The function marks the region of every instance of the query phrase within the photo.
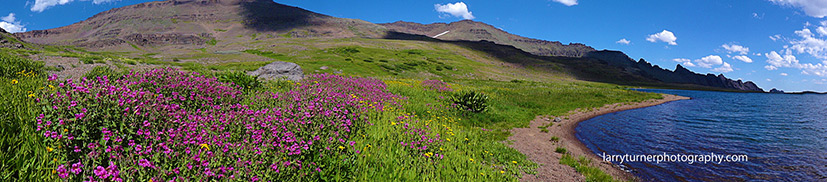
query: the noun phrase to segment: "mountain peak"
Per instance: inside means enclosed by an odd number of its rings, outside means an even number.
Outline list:
[[[66,44],[92,48],[109,48],[113,49],[130,48],[129,45],[152,46],[165,44],[202,46],[208,41],[213,40],[230,42],[238,37],[255,34],[270,34],[264,38],[277,38],[284,35],[292,37],[330,37],[334,38],[353,37],[383,37],[386,31],[384,27],[361,20],[337,18],[317,13],[300,8],[276,3],[270,0],[168,0],[142,3],[109,10],[95,15],[86,20],[68,26],[45,30],[38,30],[17,34],[20,38],[29,42],[45,44]]]
[[[390,23],[380,24],[392,31],[410,34],[421,35],[443,40],[489,41],[503,45],[510,45],[522,50],[536,55],[551,56],[582,57],[587,53],[595,50],[594,48],[578,43],[570,43],[566,45],[556,41],[548,41],[523,37],[509,33],[489,24],[471,20],[462,20],[449,23],[440,23],[424,24],[400,21]]]

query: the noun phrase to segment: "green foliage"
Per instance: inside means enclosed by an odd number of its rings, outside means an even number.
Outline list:
[[[246,90],[250,90],[257,89],[262,85],[257,76],[253,76],[249,75],[242,71],[227,71],[225,72],[219,73],[215,76],[219,81],[223,82],[232,83],[241,87]]]
[[[206,44],[214,46],[216,45],[218,41],[216,40],[218,39],[212,38],[204,43],[206,43]]]
[[[562,147],[556,147],[555,152],[559,153],[564,154],[567,152],[567,149]]]
[[[221,32],[225,32],[228,30],[222,29],[214,29],[214,31]]]
[[[620,181],[613,179],[612,175],[607,174],[598,168],[596,167],[590,166],[591,160],[583,156],[579,157],[576,161],[572,156],[568,154],[564,154],[560,160],[560,164],[568,165],[574,168],[578,172],[582,174],[586,177],[586,181],[591,182],[609,182]]]
[[[4,52],[0,52],[0,77],[11,78],[17,78],[23,76],[22,74],[31,74],[36,75],[43,76],[44,72],[44,63],[37,61],[33,61],[29,59],[14,55],[9,54]]]
[[[119,78],[125,74],[124,72],[119,72],[112,69],[108,66],[95,66],[94,68],[85,74],[84,73],[84,77],[90,80],[96,79],[96,78],[105,76],[109,79],[112,80]]]
[[[274,59],[284,61],[288,61],[292,59],[291,57],[281,54],[265,51],[258,50],[254,49],[250,49],[242,51],[243,52],[260,56]]]
[[[553,136],[550,138],[550,141],[555,142],[557,142],[561,139],[559,137]]]
[[[42,63],[0,52],[0,94],[2,98],[0,102],[0,181],[52,181],[56,180],[50,175],[52,170],[56,165],[46,154],[45,147],[40,136],[35,134],[34,117],[38,112],[39,108],[35,107],[35,100],[52,86],[44,86]]]
[[[488,96],[483,93],[474,91],[468,91],[466,92],[461,92],[453,94],[451,99],[453,103],[457,105],[458,108],[464,111],[469,111],[477,113],[483,112],[488,109]]]

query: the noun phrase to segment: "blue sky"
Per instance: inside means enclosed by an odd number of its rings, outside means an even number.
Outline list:
[[[814,90],[827,92],[827,0],[728,0],[708,1],[686,0],[647,0],[627,1],[605,0],[529,0],[507,1],[492,0],[412,1],[389,1],[377,0],[355,1],[329,0],[276,0],[279,2],[338,17],[361,19],[376,23],[394,22],[399,20],[422,23],[450,22],[468,19],[484,22],[521,36],[567,43],[574,42],[584,43],[598,49],[624,50],[633,59],[643,59],[671,70],[679,63],[695,72],[716,74],[723,73],[729,78],[755,81],[763,89],[777,88],[789,91]],[[148,0],[15,0],[0,7],[0,27],[22,31],[46,29],[69,25],[111,8],[140,3]]]

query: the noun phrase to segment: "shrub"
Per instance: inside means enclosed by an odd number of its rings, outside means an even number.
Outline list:
[[[560,138],[555,136],[552,136],[550,139],[550,141],[557,142],[561,139]]]
[[[233,83],[241,87],[246,90],[255,89],[259,88],[261,84],[257,76],[253,76],[249,75],[242,71],[228,71],[226,72],[220,73],[216,75],[219,81],[224,82]]]
[[[34,61],[15,55],[13,55],[0,51],[0,77],[13,78],[18,78],[30,76],[43,76],[44,72],[44,64],[38,61]]]
[[[559,153],[564,154],[567,152],[566,148],[561,147],[557,147],[555,150],[555,152]]]
[[[96,66],[90,71],[82,76],[87,79],[92,80],[99,77],[104,77],[104,76],[109,79],[115,79],[119,78],[124,75],[124,73],[116,71],[107,66]]]
[[[39,104],[43,111],[35,120],[38,135],[44,136],[45,145],[53,175],[68,181],[90,180],[117,181],[124,179],[131,181],[158,181],[164,179],[187,181],[295,181],[302,179],[317,181],[333,172],[347,176],[359,151],[354,146],[354,138],[368,125],[366,112],[383,110],[383,106],[398,97],[386,91],[384,83],[376,79],[345,77],[334,75],[312,75],[297,84],[296,88],[285,93],[257,92],[256,96],[242,102],[243,94],[238,88],[214,78],[172,69],[133,72],[115,80],[105,78],[61,81],[55,83],[55,90],[41,99]],[[51,76],[50,83],[57,80]]]
[[[480,92],[470,91],[466,92],[457,93],[452,96],[452,101],[456,104],[458,108],[465,111],[469,111],[478,113],[486,111],[488,106],[487,103],[489,97]]]

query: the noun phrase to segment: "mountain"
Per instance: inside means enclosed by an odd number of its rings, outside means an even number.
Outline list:
[[[24,47],[23,43],[16,38],[16,36],[4,30],[5,29],[0,28],[0,48],[24,48]]]
[[[469,20],[461,20],[463,21],[453,22],[448,24],[444,23],[422,24],[410,22],[399,21],[391,23],[379,24],[388,28],[389,30],[399,32],[411,34],[424,35],[442,40],[462,40],[475,41],[484,40],[493,42],[498,44],[511,45],[525,51],[536,55],[549,56],[582,57],[589,52],[595,51],[595,49],[586,45],[578,43],[570,43],[566,45],[556,41],[550,41],[528,38],[508,33],[500,29],[485,23]]]
[[[298,51],[326,49],[338,44],[333,43],[346,42],[350,46],[371,46],[388,51],[400,49],[420,49],[428,46],[420,45],[369,43],[354,38],[383,39],[398,39],[414,44],[425,42],[449,43],[494,55],[497,62],[483,61],[490,56],[471,56],[467,58],[493,65],[519,67],[526,69],[537,67],[554,75],[572,76],[578,79],[625,84],[690,84],[705,87],[751,91],[763,91],[751,82],[734,81],[721,75],[703,75],[694,73],[681,67],[673,71],[662,69],[642,60],[637,62],[618,51],[598,51],[591,47],[578,43],[563,44],[559,42],[534,39],[511,34],[493,26],[480,22],[466,20],[450,23],[421,24],[401,21],[383,24],[375,24],[361,20],[334,17],[291,6],[276,3],[270,0],[169,0],[144,3],[117,8],[100,13],[80,22],[63,27],[14,34],[17,38],[30,43],[58,45],[72,45],[95,50],[126,52],[149,59],[175,60],[179,57],[188,56],[196,61],[215,63],[225,61],[243,61],[257,58],[243,55],[233,56],[237,52],[266,47],[271,50],[293,55]],[[330,40],[335,42],[320,44],[317,40]],[[208,49],[215,53],[222,52],[221,56],[209,54]],[[315,54],[333,54],[327,51]],[[301,58],[312,58],[312,54]],[[174,65],[179,63],[162,63]]]
[[[361,20],[338,18],[316,13],[299,8],[276,3],[270,0],[174,0],[143,3],[109,10],[72,25],[46,30],[38,30],[17,34],[17,36],[31,43],[72,45],[90,48],[96,48],[129,45],[147,46],[166,45],[205,45],[216,38],[231,41],[239,35],[261,33],[270,36],[303,37],[329,37],[333,38],[354,37],[382,37],[386,31],[384,27]]]
[[[709,74],[703,75],[691,71],[678,64],[673,72],[652,64],[642,59],[635,61],[622,52],[618,51],[610,51],[605,50],[601,51],[596,51],[588,53],[585,57],[593,58],[604,61],[608,64],[624,69],[627,72],[658,80],[666,83],[689,84],[699,85],[720,88],[746,91],[765,92],[754,83],[750,81],[744,82],[740,80],[734,80],[727,78],[722,74],[717,75]]]
[[[527,38],[512,34],[490,25],[480,22],[464,20],[447,24],[443,23],[423,24],[399,21],[392,23],[380,24],[392,31],[428,36],[436,39],[445,40],[490,41],[499,44],[510,45],[535,55],[588,58],[596,59],[623,70],[629,73],[668,83],[683,84],[691,84],[726,89],[763,92],[764,91],[752,82],[735,81],[722,75],[715,75],[709,74],[705,75],[694,73],[679,65],[674,71],[663,69],[644,60],[634,61],[625,54],[619,51],[598,51],[593,48],[580,43],[571,43],[567,45],[554,41],[549,41]]]

